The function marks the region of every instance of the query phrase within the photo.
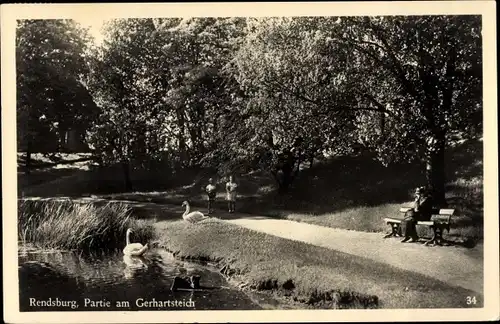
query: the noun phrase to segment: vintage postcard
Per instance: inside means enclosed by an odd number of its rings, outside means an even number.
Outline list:
[[[499,247],[496,40],[495,2],[491,1],[404,2],[64,4],[1,5],[3,253],[5,322],[10,323],[160,323],[199,322],[474,321],[499,319]]]

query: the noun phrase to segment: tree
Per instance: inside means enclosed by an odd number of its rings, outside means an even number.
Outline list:
[[[266,129],[281,133],[282,142],[290,145],[298,138],[304,139],[306,134],[328,147],[338,148],[345,153],[357,142],[375,150],[379,159],[386,165],[399,161],[424,160],[426,164],[427,181],[438,203],[444,203],[444,152],[452,136],[459,131],[464,136],[475,136],[481,132],[481,22],[478,16],[443,16],[395,17],[319,17],[258,19],[250,26],[251,32],[236,58],[235,72],[238,80],[253,102],[254,116],[262,116],[257,123],[265,135]],[[310,130],[326,130],[324,138]],[[307,130],[298,136],[293,136],[302,126]],[[309,148],[315,145],[305,144]]]
[[[347,154],[351,149],[352,137],[355,124],[355,112],[350,108],[355,105],[354,98],[344,89],[348,85],[345,71],[342,63],[346,61],[347,52],[339,49],[334,55],[328,56],[324,54],[327,45],[324,34],[316,30],[317,19],[272,18],[252,20],[249,24],[249,34],[235,57],[233,64],[233,72],[248,98],[245,112],[248,116],[249,131],[254,134],[244,144],[255,148],[262,166],[273,174],[282,192],[287,191],[298,172],[301,163],[307,158],[311,160],[318,154],[328,149],[338,154]]]
[[[126,190],[132,189],[132,183],[130,175],[130,167],[147,167],[150,162],[161,160],[165,152],[169,135],[169,127],[163,127],[168,115],[168,107],[164,106],[158,98],[160,90],[155,87],[156,76],[151,73],[151,67],[158,63],[161,58],[161,48],[153,36],[156,29],[153,19],[118,19],[110,22],[106,25],[106,37],[102,45],[93,52],[91,63],[91,72],[87,81],[94,97],[101,110],[99,118],[88,134],[89,141],[101,160],[101,164],[108,165],[118,164],[122,166]]]
[[[220,121],[227,109],[232,103],[232,99],[237,88],[232,76],[225,73],[224,68],[232,58],[244,31],[245,19],[239,18],[190,18],[181,20],[175,25],[170,24],[167,28],[163,28],[158,31],[164,42],[163,88],[167,91],[163,101],[173,108],[175,112],[173,119],[176,123],[174,130],[177,135],[177,147],[181,165],[200,165],[208,162],[211,164],[219,162],[211,152],[220,145],[221,136],[224,131],[221,127]]]
[[[451,137],[458,132],[467,137],[480,135],[482,128],[481,23],[480,16],[411,16],[409,17],[361,17],[342,19],[340,29],[331,33],[332,42],[337,42],[349,48],[361,61],[357,68],[358,97],[370,102],[384,112],[386,119],[386,132],[374,142],[382,161],[407,160],[415,158],[426,161],[427,182],[438,204],[445,204],[445,149],[450,143]]]
[[[25,149],[27,153],[27,165],[29,170],[30,157],[36,146],[46,144],[52,137],[56,148],[64,145],[66,134],[69,129],[85,130],[96,116],[97,108],[82,81],[87,72],[86,58],[88,47],[89,37],[87,31],[71,20],[19,20],[16,37],[17,113],[18,144],[20,149]]]
[[[223,73],[223,67],[232,56],[233,40],[239,37],[243,20],[239,18],[215,19],[208,18],[184,19],[120,19],[112,21],[107,25],[105,42],[94,53],[92,63],[92,73],[88,83],[102,111],[99,121],[89,134],[89,139],[105,164],[120,163],[123,167],[126,186],[130,189],[129,167],[149,167],[156,162],[170,160],[172,166],[180,167],[201,165],[211,159],[209,150],[218,144],[219,134],[223,131],[219,122],[226,106],[230,104],[231,91],[227,91],[232,86]]]

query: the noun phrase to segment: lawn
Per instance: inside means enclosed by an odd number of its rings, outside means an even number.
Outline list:
[[[388,231],[389,227],[383,222],[383,217],[400,217],[397,212],[401,206],[410,206],[412,189],[423,182],[424,176],[418,169],[402,169],[394,168],[384,169],[377,165],[361,167],[360,163],[349,166],[349,168],[358,170],[356,176],[351,175],[347,171],[349,182],[336,189],[330,190],[322,188],[333,188],[322,183],[320,193],[328,190],[329,194],[316,199],[325,203],[317,203],[322,206],[330,204],[332,207],[330,211],[308,212],[285,212],[280,215],[287,219],[331,227],[372,232],[381,232]],[[448,237],[452,239],[469,239],[478,240],[483,237],[483,186],[482,163],[482,141],[470,141],[451,148],[447,152],[448,165],[446,178],[448,179],[446,197],[449,208],[455,208],[455,215],[451,220],[451,228]],[[359,194],[353,193],[353,183],[359,184]],[[422,235],[428,235],[425,228],[418,229]],[[346,208],[336,208],[335,200]],[[310,182],[309,185],[300,185],[301,189],[313,186]],[[315,180],[314,176],[307,178]],[[352,199],[354,203],[347,204]],[[344,193],[351,190],[349,194]],[[340,167],[330,169],[340,169]]]
[[[57,153],[51,154],[33,153],[31,157],[31,163],[32,167],[29,173],[26,172],[25,163],[26,157],[25,153],[18,153],[17,158],[18,168],[17,172],[18,178],[18,185],[19,193],[23,193],[27,189],[31,187],[57,180],[74,174],[79,171],[88,170],[91,163],[91,153]]]
[[[257,290],[271,290],[279,296],[301,302],[315,308],[446,308],[465,307],[465,296],[473,293],[465,289],[450,286],[440,281],[363,258],[299,242],[289,240],[253,231],[215,219],[192,225],[181,221],[169,222],[160,222],[156,224],[160,245],[173,252],[175,257],[215,262],[222,271],[244,285]]]

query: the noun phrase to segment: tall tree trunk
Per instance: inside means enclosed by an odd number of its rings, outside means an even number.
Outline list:
[[[193,151],[192,150],[193,155],[192,156],[196,159],[200,157],[204,152],[204,147],[202,137],[202,131],[199,125],[201,123],[195,123],[188,126],[188,131],[191,139]],[[196,163],[199,161],[190,161]]]
[[[300,166],[302,162],[302,154],[303,153],[299,152],[295,173],[295,175],[299,175],[298,174],[300,171]]]
[[[122,168],[125,184],[125,190],[127,191],[131,191],[133,188],[131,179],[130,175],[129,162],[127,161],[123,161],[121,162]]]
[[[280,183],[279,184],[279,193],[283,194],[288,192],[290,186],[292,182],[291,178],[292,180],[291,172],[286,172],[284,170],[283,174],[283,177]]]
[[[446,206],[445,191],[445,141],[444,134],[440,134],[431,139],[428,144],[426,154],[426,172],[427,184],[434,200],[437,206],[442,207]]]
[[[444,112],[451,110],[454,85],[454,80],[453,75],[455,68],[455,49],[452,47],[449,54],[449,59],[446,65],[446,72],[447,82],[443,94],[442,103],[438,110],[433,113],[433,118],[437,125],[434,129],[434,137],[431,141],[431,145],[429,145],[428,150],[427,165],[426,169],[428,186],[430,187],[435,203],[439,206],[446,206],[445,191],[445,151],[446,141],[445,134],[446,122]],[[438,96],[433,92],[428,91],[436,97]],[[433,91],[437,88],[438,87],[431,88]],[[437,84],[438,80],[432,83]]]
[[[313,167],[314,159],[314,155],[315,157],[314,153],[311,153],[309,157],[309,168],[312,168]]]
[[[278,172],[273,173],[275,179],[278,185],[278,193],[281,194],[288,192],[289,187],[291,184],[292,173],[291,170],[281,169],[279,169]]]
[[[197,131],[197,137],[198,141],[197,146],[198,153],[201,157],[202,156],[205,154],[205,148],[203,138],[203,129],[200,127]]]
[[[63,129],[59,129],[59,150],[62,152],[66,152],[67,150],[67,143],[68,145],[67,136],[67,130]]]
[[[279,183],[279,192],[282,193],[287,193],[292,183],[295,178],[294,168],[295,164],[295,157],[292,156],[291,153],[287,153],[287,154],[284,158],[280,170],[281,168],[282,174],[281,180]]]

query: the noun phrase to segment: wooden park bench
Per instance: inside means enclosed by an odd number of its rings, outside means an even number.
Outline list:
[[[444,230],[450,231],[450,224],[451,216],[453,216],[455,209],[434,209],[430,221],[418,221],[417,224],[418,225],[426,226],[431,229],[433,234],[432,238],[425,243],[425,245],[432,244],[430,243],[441,245],[442,241],[442,235]],[[384,218],[384,220],[391,228],[391,232],[383,237],[386,238],[393,236],[398,236],[402,237],[401,227],[401,223],[403,220],[403,218]],[[407,211],[411,209],[410,207],[403,207],[398,211],[404,216]]]

